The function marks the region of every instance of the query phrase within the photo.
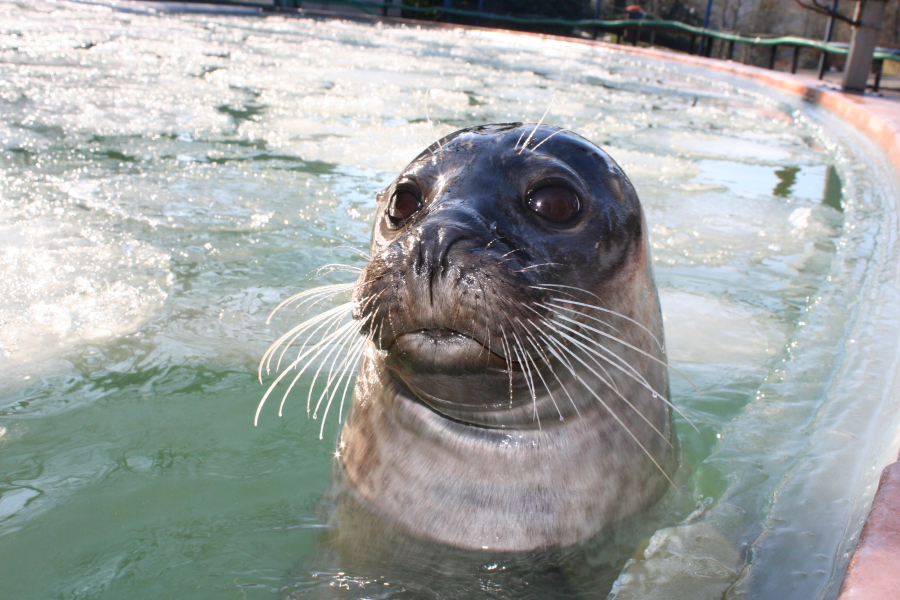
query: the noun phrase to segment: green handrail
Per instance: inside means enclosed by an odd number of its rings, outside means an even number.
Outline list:
[[[376,15],[371,9],[395,8],[405,11],[422,13],[431,12],[497,21],[527,24],[556,25],[575,27],[597,27],[605,29],[615,29],[634,28],[681,32],[697,36],[705,36],[728,41],[764,46],[788,45],[815,49],[833,54],[849,55],[849,48],[838,46],[820,41],[794,36],[754,36],[708,29],[675,21],[652,19],[622,19],[612,20],[592,19],[574,20],[555,18],[541,18],[521,17],[445,7],[424,7],[395,3],[359,0],[312,0],[320,4],[348,5],[358,8],[371,15]],[[875,51],[873,59],[878,60],[891,60],[900,62],[900,50],[893,51]]]

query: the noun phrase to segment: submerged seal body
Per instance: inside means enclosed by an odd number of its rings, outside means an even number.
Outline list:
[[[581,136],[553,127],[528,124],[478,126],[453,133],[421,153],[379,197],[370,260],[355,286],[353,316],[367,338],[351,408],[339,440],[339,461],[352,492],[378,514],[418,537],[468,550],[525,551],[573,545],[651,505],[665,492],[675,467],[676,454],[660,308],[649,257],[646,226],[640,202],[628,178],[609,156]]]

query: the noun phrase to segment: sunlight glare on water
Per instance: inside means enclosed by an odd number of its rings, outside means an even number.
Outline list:
[[[896,292],[882,293],[898,276],[882,266],[897,258],[896,242],[883,233],[896,224],[896,183],[878,152],[816,110],[685,69],[600,48],[498,33],[423,29],[297,18],[157,12],[149,5],[5,2],[0,4],[0,296],[0,588],[12,598],[272,598],[320,588],[311,570],[338,423],[328,422],[324,442],[303,408],[311,379],[302,380],[280,420],[268,406],[255,429],[251,417],[262,392],[255,370],[263,351],[300,316],[266,317],[282,299],[316,285],[349,279],[333,272],[311,281],[312,270],[331,262],[362,263],[378,192],[425,146],[456,129],[483,123],[538,120],[549,106],[548,123],[574,130],[607,150],[627,171],[644,203],[665,316],[670,359],[702,392],[673,377],[673,399],[698,427],[679,421],[687,488],[679,491],[692,516],[658,532],[615,584],[616,597],[717,598],[737,579],[739,590],[760,590],[753,567],[804,574],[782,590],[784,599],[833,594],[867,498],[858,495],[897,442],[882,435],[897,423],[847,422],[847,414],[896,413],[884,392],[896,368],[893,351],[883,351],[880,367],[868,360],[895,337]],[[779,555],[810,531],[821,549],[815,556]],[[473,582],[465,597],[504,598],[513,593]],[[818,496],[831,522],[796,507]],[[845,490],[817,488],[822,479],[846,481]],[[839,476],[821,472],[820,464],[837,464]],[[831,463],[835,443],[844,451]]]

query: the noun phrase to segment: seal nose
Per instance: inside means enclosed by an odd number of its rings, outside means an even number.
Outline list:
[[[489,224],[477,213],[461,208],[447,208],[435,212],[422,222],[410,233],[418,250],[411,253],[411,266],[415,274],[420,277],[426,277],[431,281],[449,269],[447,256],[453,246],[462,241],[475,238],[486,238],[490,236]]]

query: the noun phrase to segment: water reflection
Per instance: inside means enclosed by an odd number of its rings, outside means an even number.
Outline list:
[[[843,188],[841,180],[836,168],[830,164],[827,171],[824,191],[823,204],[830,207],[843,212]]]
[[[775,175],[779,179],[779,183],[775,187],[773,191],[773,195],[784,198],[789,198],[792,194],[792,190],[797,178],[797,174],[801,169],[798,167],[785,167],[775,171]]]

